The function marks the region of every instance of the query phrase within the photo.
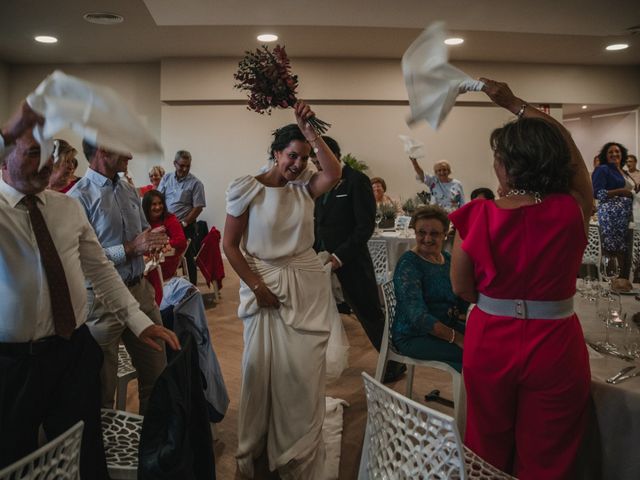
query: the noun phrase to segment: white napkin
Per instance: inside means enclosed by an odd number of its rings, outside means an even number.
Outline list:
[[[412,158],[419,159],[425,157],[424,144],[408,136],[404,135],[398,135],[402,141],[404,145],[404,150],[407,155]]]
[[[411,110],[411,117],[406,122],[411,126],[418,121],[424,119],[435,129],[440,126],[454,105],[458,94],[470,91],[480,91],[485,84],[473,79],[460,70],[449,64],[447,48],[444,42],[446,36],[443,22],[434,22],[412,43],[403,56],[402,61],[402,67]]]
[[[46,163],[53,150],[53,137],[62,129],[69,128],[93,144],[121,153],[162,154],[162,147],[139,118],[113,90],[107,87],[92,84],[56,70],[50,75],[26,98],[31,108],[45,118],[45,125],[34,127],[34,136],[41,145],[41,156],[40,169]]]

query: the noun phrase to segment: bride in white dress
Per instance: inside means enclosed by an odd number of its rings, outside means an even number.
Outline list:
[[[273,167],[257,176],[244,176],[233,181],[227,189],[227,210],[223,246],[228,260],[241,279],[239,315],[244,325],[243,373],[239,417],[239,444],[236,456],[240,473],[253,479],[253,461],[267,448],[270,470],[278,470],[282,479],[322,479],[324,466],[324,448],[322,430],[325,408],[325,354],[335,305],[327,276],[312,247],[314,240],[313,217],[314,199],[330,190],[341,177],[341,166],[323,140],[306,121],[314,114],[306,104],[299,102],[294,109],[297,123],[284,126],[275,132],[271,150]],[[323,171],[314,173],[306,168],[312,147]]]

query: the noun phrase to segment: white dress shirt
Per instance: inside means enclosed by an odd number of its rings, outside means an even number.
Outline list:
[[[25,342],[37,340],[55,334],[47,279],[26,207],[20,201],[25,196],[0,179],[0,285],[0,342]],[[77,325],[82,325],[86,320],[87,295],[84,278],[90,281],[96,294],[110,311],[137,336],[145,329],[154,323],[139,309],[139,305],[124,284],[112,264],[107,258],[79,202],[63,194],[49,190],[37,194],[42,213],[64,268]]]

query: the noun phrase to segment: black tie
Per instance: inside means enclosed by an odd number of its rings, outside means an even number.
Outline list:
[[[64,338],[70,338],[76,326],[75,317],[67,281],[63,266],[42,214],[37,204],[37,197],[33,195],[26,195],[22,201],[28,210],[31,223],[40,253],[41,259],[46,275],[49,289],[55,333]]]

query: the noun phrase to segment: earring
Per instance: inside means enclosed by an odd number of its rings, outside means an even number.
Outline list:
[[[278,165],[278,160],[276,159],[274,159],[274,165]]]

